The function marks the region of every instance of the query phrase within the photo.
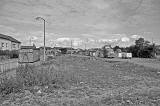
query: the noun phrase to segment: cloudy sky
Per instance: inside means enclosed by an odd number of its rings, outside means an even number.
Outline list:
[[[43,17],[46,21],[46,42],[48,46],[69,46],[72,40],[74,46],[84,48],[84,43],[89,47],[101,47],[105,42],[109,43],[113,45],[127,46],[133,44],[135,39],[139,37],[143,37],[148,40],[153,41],[160,45],[160,0],[0,0],[0,33],[5,34],[12,36],[21,41],[23,45],[27,45],[31,42],[36,44],[38,47],[43,45],[43,20],[34,20],[38,16]]]

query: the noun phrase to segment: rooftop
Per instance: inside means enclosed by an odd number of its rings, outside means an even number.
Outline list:
[[[36,47],[34,46],[21,46],[21,49],[36,49]]]
[[[5,34],[0,34],[0,38],[8,40],[12,42],[18,43],[22,43],[21,42],[10,36],[4,35]]]
[[[53,49],[50,47],[46,47],[44,48],[47,49]],[[42,46],[43,47],[39,47],[39,49],[43,49],[44,47]]]

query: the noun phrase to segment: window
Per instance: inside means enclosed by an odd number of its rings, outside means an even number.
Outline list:
[[[8,44],[6,42],[6,47],[8,47]]]
[[[18,44],[18,48],[20,48],[20,44]]]
[[[2,47],[4,47],[4,43],[2,43]]]
[[[12,44],[12,47],[15,48],[16,48],[16,44]]]

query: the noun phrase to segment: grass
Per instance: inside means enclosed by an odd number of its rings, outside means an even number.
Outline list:
[[[16,76],[14,79],[13,77],[9,78],[8,79],[5,75],[4,77],[0,79],[1,83],[0,90],[1,91],[0,94],[2,95],[6,94],[7,95],[15,91],[13,90],[11,90],[16,88],[18,90],[23,89],[28,87],[39,86],[55,85],[56,88],[56,85],[58,89],[58,86],[62,88],[67,89],[67,83],[75,83],[75,85],[78,81],[77,77],[75,73],[71,73],[65,70],[63,66],[61,65],[56,66],[57,67],[55,70],[55,66],[54,63],[52,62],[46,62],[41,65],[39,69],[38,67],[31,65],[27,65],[19,67],[16,71]],[[2,92],[4,91],[5,93]]]
[[[19,92],[30,91],[29,95],[34,95],[26,98],[27,93],[22,93],[22,95],[25,95],[20,98],[20,101],[26,101],[30,100],[30,103],[37,104],[40,106],[47,106],[51,105],[62,106],[124,106],[128,106],[132,105],[140,106],[140,104],[144,104],[151,105],[152,101],[156,100],[154,104],[159,103],[158,100],[160,92],[159,85],[158,83],[160,82],[157,73],[156,75],[157,70],[144,67],[128,63],[120,62],[105,62],[98,59],[96,60],[91,60],[90,58],[86,57],[65,56],[61,56],[51,61],[45,63],[40,66],[34,66],[28,65],[17,68],[16,78],[9,79],[5,78],[1,80],[2,82],[0,88],[2,91],[1,95],[5,96],[7,95],[16,94]],[[38,96],[37,93],[38,89],[42,90],[41,96]],[[14,98],[18,98],[15,95]]]

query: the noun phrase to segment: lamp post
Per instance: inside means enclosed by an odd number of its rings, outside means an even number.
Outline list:
[[[36,17],[36,20],[43,20],[44,22],[44,43],[43,52],[44,54],[43,55],[44,57],[43,58],[45,62],[45,50],[46,52],[45,45],[45,19],[41,17]]]
[[[71,39],[71,55],[72,57],[72,52],[73,42]]]

